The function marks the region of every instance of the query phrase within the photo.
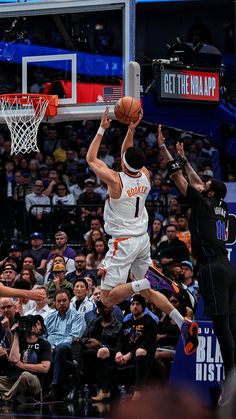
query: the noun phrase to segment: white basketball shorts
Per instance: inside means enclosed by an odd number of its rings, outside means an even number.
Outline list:
[[[111,290],[116,286],[127,282],[128,275],[130,270],[134,275],[136,280],[143,279],[146,272],[150,264],[152,263],[150,255],[150,242],[148,232],[143,235],[135,237],[111,238],[108,243],[109,249],[105,257],[103,266],[104,274],[101,283],[101,289],[106,290]]]

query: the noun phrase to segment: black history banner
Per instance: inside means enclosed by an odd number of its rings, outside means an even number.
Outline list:
[[[197,318],[199,337],[199,344],[196,352],[190,356],[186,356],[184,352],[182,338],[180,337],[176,350],[174,361],[170,373],[169,384],[174,387],[184,386],[197,393],[203,402],[209,406],[213,404],[212,394],[220,391],[220,383],[225,380],[223,362],[218,341],[214,333],[212,320],[198,320]],[[203,304],[201,300],[200,298],[200,304]]]
[[[219,72],[202,71],[192,70],[163,68],[160,72],[161,80],[160,99],[166,99],[170,100],[173,99],[184,100],[194,102],[203,102],[218,103],[220,98],[219,87]]]

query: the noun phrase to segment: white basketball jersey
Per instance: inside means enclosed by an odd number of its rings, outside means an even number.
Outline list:
[[[106,233],[114,237],[119,237],[138,236],[147,232],[148,224],[148,215],[145,206],[145,201],[150,189],[150,184],[149,180],[145,174],[141,172],[138,178],[123,172],[119,172],[119,178],[120,176],[122,190],[120,198],[116,199],[108,197],[105,203],[104,214],[105,225],[104,226]]]

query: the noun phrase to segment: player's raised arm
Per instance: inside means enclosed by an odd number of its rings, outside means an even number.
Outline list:
[[[162,134],[161,125],[159,125],[158,128],[158,144],[161,155],[162,155],[166,162],[166,166],[169,176],[171,177],[182,194],[186,196],[188,183],[183,175],[180,164],[179,162],[174,160],[173,157],[167,148],[165,144],[165,139]]]
[[[184,151],[184,147],[183,143],[177,142],[176,145],[176,149],[181,163],[184,167],[189,181],[191,185],[197,189],[201,189],[201,186],[204,186],[204,183],[191,165],[189,161],[188,161]]]
[[[134,131],[141,121],[143,116],[143,112],[141,109],[141,113],[139,115],[138,119],[135,123],[131,122],[128,127],[127,133],[125,138],[122,144],[121,151],[121,159],[122,159],[125,152],[129,147],[133,147],[133,143]]]
[[[107,106],[102,117],[101,121],[100,126],[96,134],[89,147],[86,158],[87,162],[96,175],[103,181],[107,184],[109,184],[115,176],[115,172],[106,165],[103,161],[98,158],[98,153],[101,142],[106,129],[110,127],[111,120],[109,118],[109,106]]]

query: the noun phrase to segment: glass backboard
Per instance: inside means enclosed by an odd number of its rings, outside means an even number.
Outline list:
[[[58,115],[54,118],[54,122],[77,119],[92,118],[99,118],[109,102],[112,111],[116,100],[120,97],[126,95],[138,96],[139,92],[135,83],[140,80],[137,73],[135,78],[133,74],[139,70],[130,64],[134,59],[135,0],[80,0],[54,1],[46,0],[36,1],[27,1],[12,1],[0,2],[0,94],[9,93],[35,93],[58,94],[59,98],[59,106]]]

